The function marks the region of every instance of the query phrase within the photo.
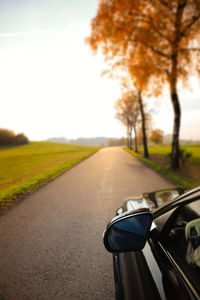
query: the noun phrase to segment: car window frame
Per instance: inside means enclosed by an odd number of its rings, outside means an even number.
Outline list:
[[[173,244],[171,243],[170,245],[170,232],[176,228],[178,228],[174,225],[178,224],[178,218],[185,206],[189,205],[197,201],[200,203],[200,198],[199,198],[192,201],[188,202],[187,201],[183,204],[176,208],[171,214],[167,222],[167,225],[165,225],[160,235],[158,240],[169,253],[173,258],[182,271],[190,282],[191,284],[198,292],[200,295],[199,280],[199,275],[196,273],[200,273],[200,268],[195,270],[191,265],[187,264],[186,260],[183,260],[182,254],[181,256],[179,251],[178,254],[176,251],[178,247],[173,248]],[[196,215],[197,218],[200,218],[200,210],[198,211]],[[189,221],[188,222],[194,219],[192,218],[187,220]]]
[[[154,209],[153,214],[154,223],[156,224],[156,230],[160,237],[162,237],[166,236],[173,225],[175,221],[180,209],[184,206],[200,199],[200,187],[197,188],[192,190],[186,193],[181,195],[175,199],[170,202],[165,204],[159,208],[158,209]]]

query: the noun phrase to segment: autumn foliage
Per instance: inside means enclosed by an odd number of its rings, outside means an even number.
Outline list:
[[[165,133],[161,130],[159,129],[155,129],[151,131],[150,140],[153,144],[158,145],[163,144],[164,134]]]
[[[116,117],[126,126],[127,130],[127,145],[129,149],[132,149],[132,132],[134,129],[135,139],[135,149],[136,153],[138,151],[137,146],[137,125],[139,114],[139,108],[138,95],[136,91],[130,90],[124,93],[123,93],[121,98],[116,101],[115,106],[116,112],[117,110]]]
[[[27,137],[22,133],[16,135],[12,130],[0,128],[0,146],[15,145],[20,145],[29,143],[29,141]]]
[[[164,86],[169,85],[170,96],[174,114],[172,149],[172,161],[171,165],[175,170],[179,165],[179,138],[181,115],[181,109],[177,89],[177,85],[180,80],[185,86],[190,75],[199,75],[200,71],[199,63],[200,59],[200,0],[134,0],[100,0],[98,10],[96,15],[93,19],[91,25],[91,34],[87,41],[92,49],[96,51],[100,49],[107,60],[125,62],[128,71],[137,86],[138,89],[149,94],[158,96],[161,93]]]

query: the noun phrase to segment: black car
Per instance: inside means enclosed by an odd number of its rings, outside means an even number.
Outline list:
[[[117,216],[113,219],[109,223],[104,234],[104,244],[107,250],[113,253],[114,274],[116,291],[116,299],[155,299],[180,299],[184,300],[196,299],[200,299],[200,187],[185,193],[180,189],[164,190],[150,193],[146,193],[139,197],[127,200],[122,207],[117,210]]]

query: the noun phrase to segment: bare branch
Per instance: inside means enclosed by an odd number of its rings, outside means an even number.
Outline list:
[[[165,69],[164,71],[169,77],[170,75],[171,74],[169,70]]]
[[[184,37],[188,34],[187,33],[196,22],[200,20],[200,17],[198,16],[193,16],[193,17],[190,23],[186,26],[184,30],[180,32],[180,36],[183,37]]]
[[[184,52],[182,51],[200,51],[200,48],[180,48],[178,51]]]
[[[168,55],[162,52],[150,45],[146,45],[146,47],[147,47],[153,51],[154,52],[161,56],[165,57],[166,58],[171,59],[171,55]]]
[[[157,54],[164,57],[168,59],[171,59],[171,55],[166,54],[157,49],[151,45],[149,45],[141,41],[136,40],[132,39],[127,39],[128,42],[132,42],[139,43],[150,49]]]
[[[170,5],[167,1],[163,0],[159,0],[160,3],[170,10],[170,13],[173,8],[173,5]]]

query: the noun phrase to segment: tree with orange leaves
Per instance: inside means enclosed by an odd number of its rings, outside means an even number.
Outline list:
[[[198,64],[200,53],[200,37],[199,33],[200,23],[200,15],[199,10],[200,4],[200,0],[132,0],[100,0],[96,17],[92,20],[91,29],[91,34],[87,41],[95,52],[100,47],[107,60],[114,60],[120,57],[125,57],[128,62],[128,68],[131,75],[134,78],[138,88],[143,91],[149,91],[157,95],[161,92],[164,85],[169,84],[170,96],[174,113],[174,121],[172,147],[172,155],[171,166],[174,170],[179,167],[179,138],[181,115],[180,103],[177,90],[177,84],[181,79],[184,84],[195,69],[199,73]]]
[[[163,144],[164,132],[162,130],[158,129],[155,129],[151,131],[150,140],[151,142],[157,145],[162,144]]]
[[[124,93],[123,93],[121,98],[117,100],[115,104],[115,108],[117,112],[116,116],[127,128],[127,145],[130,150],[132,150],[132,132],[134,129],[135,139],[135,152],[138,152],[137,143],[137,124],[139,113],[139,107],[138,96],[137,92],[130,90]]]

